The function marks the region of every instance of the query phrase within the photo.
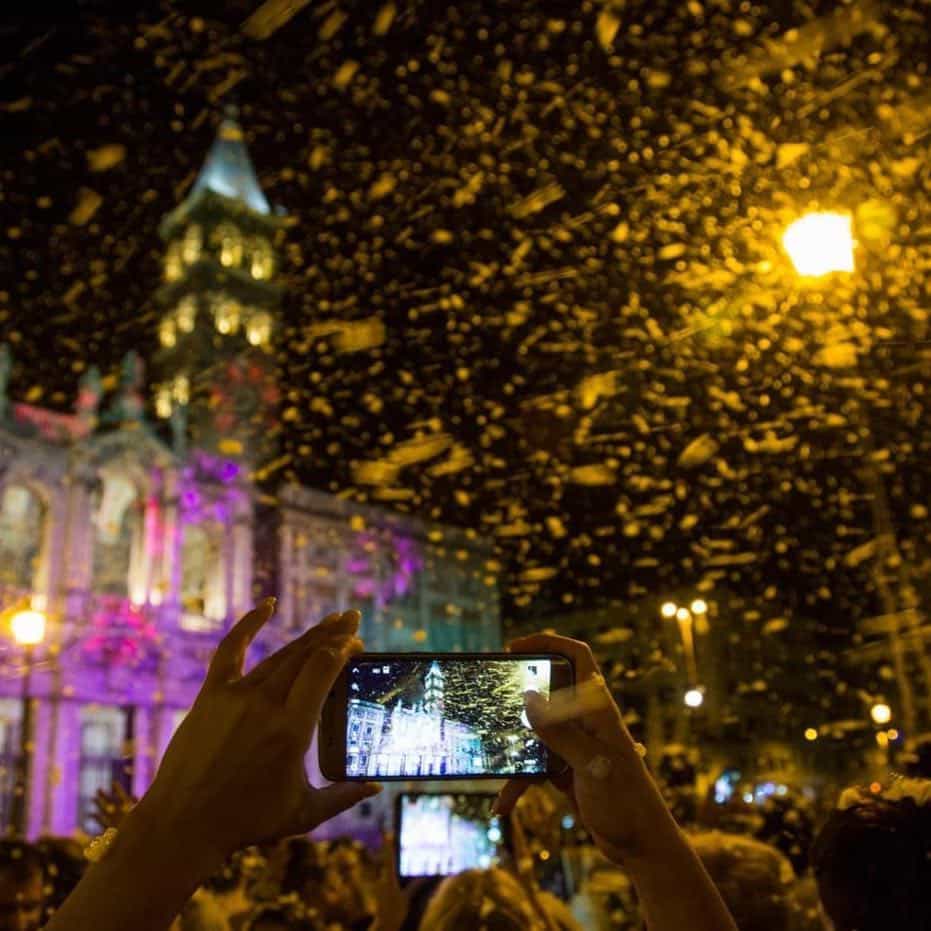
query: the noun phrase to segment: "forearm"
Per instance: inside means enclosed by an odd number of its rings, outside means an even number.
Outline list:
[[[165,931],[204,878],[220,865],[220,859],[201,848],[198,838],[188,837],[154,812],[150,814],[144,800],[124,821],[112,844],[99,861],[92,865],[44,931],[125,931],[128,927],[138,931]]]
[[[635,886],[649,931],[680,931],[686,927],[691,931],[738,931],[728,910],[698,857],[667,810],[665,819],[657,821],[656,828],[648,848],[641,857],[625,860],[624,866]]]

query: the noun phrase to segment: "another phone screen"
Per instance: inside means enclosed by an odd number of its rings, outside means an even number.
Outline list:
[[[547,773],[548,751],[531,730],[524,709],[524,692],[531,689],[549,695],[553,662],[551,658],[482,659],[447,655],[440,658],[407,656],[351,660],[347,669],[348,696],[346,724],[346,777],[409,777],[413,778],[488,776]]]
[[[498,864],[505,849],[504,829],[500,819],[490,813],[494,795],[471,793],[451,793],[447,794],[403,794],[399,797],[397,833],[399,874],[402,878],[451,875],[469,869],[484,869]]]

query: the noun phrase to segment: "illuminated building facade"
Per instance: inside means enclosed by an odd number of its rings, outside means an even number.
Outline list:
[[[424,524],[300,486],[256,484],[252,463],[263,461],[275,432],[276,389],[272,354],[281,289],[276,279],[276,248],[283,233],[281,216],[270,208],[254,174],[238,124],[226,119],[191,193],[162,223],[166,247],[163,284],[158,292],[160,349],[150,381],[155,420],[147,418],[146,382],[140,358],[127,355],[116,387],[108,392],[95,368],[84,372],[73,412],[65,414],[10,400],[7,392],[13,356],[0,346],[0,614],[27,603],[48,615],[47,636],[28,654],[11,640],[8,622],[0,633],[0,818],[8,819],[19,752],[25,682],[32,715],[26,818],[28,835],[94,830],[89,809],[95,791],[116,779],[138,796],[150,782],[169,739],[196,695],[208,661],[225,630],[262,595],[278,593],[279,611],[252,651],[260,657],[332,611],[357,606],[363,613],[363,633],[370,649],[436,650],[497,648],[500,640],[496,584],[484,567],[490,555],[472,534]]]
[[[481,773],[485,767],[485,758],[480,735],[465,723],[444,718],[444,686],[443,675],[437,663],[433,661],[424,678],[424,700],[406,708],[400,699],[389,709],[381,703],[350,699],[347,720],[347,771],[348,775],[387,776],[413,776]]]

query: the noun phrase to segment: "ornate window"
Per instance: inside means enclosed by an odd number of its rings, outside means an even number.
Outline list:
[[[268,243],[263,239],[256,239],[252,251],[250,269],[252,277],[258,280],[268,279],[272,276],[274,263],[271,249]]]
[[[237,266],[241,264],[243,255],[243,244],[241,232],[233,224],[225,223],[217,227],[216,235],[219,241],[219,252],[221,264],[227,267]]]
[[[160,322],[158,332],[160,344],[166,348],[171,348],[176,345],[177,339],[176,326],[174,320],[166,318]]]
[[[20,757],[21,702],[15,699],[5,698],[0,700],[0,823],[6,825],[10,823],[11,810],[15,790]]]
[[[217,331],[223,334],[233,334],[239,331],[241,319],[241,309],[239,304],[236,300],[226,296],[220,295],[214,299],[214,320]]]
[[[129,577],[134,554],[142,544],[142,509],[137,490],[131,479],[118,473],[104,475],[102,488],[95,496],[94,522],[95,530],[93,561],[93,586],[96,593],[127,597],[129,590]]]
[[[246,334],[248,342],[254,346],[259,346],[266,345],[270,342],[272,322],[270,314],[261,311],[252,314],[249,318],[246,327]]]
[[[93,814],[93,799],[100,788],[109,789],[113,782],[120,782],[124,779],[125,767],[123,753],[127,724],[127,713],[121,708],[95,706],[86,706],[81,709],[78,808],[78,824],[91,835],[100,831]]]
[[[220,535],[216,528],[209,528],[196,524],[186,524],[183,530],[180,559],[181,569],[181,585],[180,598],[182,610],[181,625],[183,629],[196,631],[215,630],[222,621],[225,614],[225,589]]]
[[[24,484],[10,484],[0,490],[0,585],[7,585],[20,590],[32,590],[35,586],[35,580],[42,554],[45,525],[45,508],[39,496]]]
[[[193,296],[188,295],[181,300],[178,305],[176,317],[178,330],[183,333],[189,333],[193,331],[195,325],[197,309],[196,301]]]
[[[202,232],[200,226],[195,224],[189,227],[185,232],[182,248],[182,256],[185,262],[189,264],[195,262],[199,258],[202,246]]]
[[[179,279],[183,273],[183,266],[181,256],[181,249],[179,243],[173,242],[169,246],[166,252],[164,266],[164,276],[167,281],[174,281]]]

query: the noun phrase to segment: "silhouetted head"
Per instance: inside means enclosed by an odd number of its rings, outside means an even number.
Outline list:
[[[822,906],[837,931],[927,931],[931,926],[931,781],[900,779],[879,795],[854,788],[844,793],[838,807],[821,830],[813,848],[812,861]]]

